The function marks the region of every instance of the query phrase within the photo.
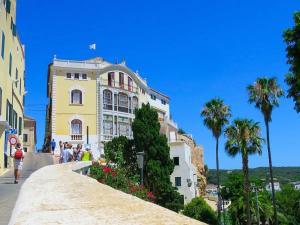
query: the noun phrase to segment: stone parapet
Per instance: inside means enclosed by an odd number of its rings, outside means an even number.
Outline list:
[[[184,216],[171,211],[149,202],[144,201],[138,198],[114,189],[108,186],[99,183],[93,179],[75,172],[90,164],[72,162],[74,163],[61,164],[53,165],[42,168],[31,175],[22,186],[18,199],[9,224],[11,225],[15,224],[22,225],[28,224],[32,225],[61,224],[79,224],[95,225],[99,224],[112,225],[138,225],[157,224],[161,225],[165,224],[194,225],[205,225],[203,223]]]

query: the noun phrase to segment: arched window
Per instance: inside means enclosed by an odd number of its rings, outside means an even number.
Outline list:
[[[72,90],[71,95],[71,104],[82,104],[82,92],[80,90],[76,89],[74,90]]]
[[[103,108],[108,110],[112,110],[112,92],[108,90],[104,90],[103,93]]]
[[[138,98],[134,96],[132,99],[133,111],[138,108]]]
[[[82,121],[78,119],[75,119],[71,121],[71,131],[73,135],[81,135],[82,133]]]
[[[128,97],[127,95],[123,93],[119,93],[119,111],[124,112],[128,112]]]

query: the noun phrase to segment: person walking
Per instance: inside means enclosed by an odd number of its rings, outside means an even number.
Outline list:
[[[17,143],[15,149],[12,150],[11,157],[13,157],[14,161],[14,176],[15,178],[14,183],[17,185],[19,180],[21,171],[23,166],[24,152],[22,148],[20,143]]]
[[[91,150],[89,146],[88,145],[85,149],[85,151],[83,151],[81,159],[81,161],[89,161],[93,160],[93,156],[91,151],[89,150]]]
[[[69,146],[67,142],[66,142],[64,146],[64,148],[62,154],[62,163],[66,163],[70,161],[71,155],[69,150]]]
[[[52,139],[52,141],[50,143],[51,148],[52,152],[52,155],[54,155],[54,152],[56,147],[56,143],[54,139]]]
[[[59,163],[62,163],[63,159],[63,157],[64,143],[61,141],[59,141],[59,146],[60,152]]]
[[[81,161],[82,156],[83,152],[82,150],[82,146],[83,145],[79,144],[78,143],[76,152],[75,157],[75,161]]]

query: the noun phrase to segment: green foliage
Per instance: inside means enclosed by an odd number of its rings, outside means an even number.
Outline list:
[[[230,107],[224,104],[224,101],[218,98],[216,98],[206,103],[202,111],[201,110],[201,115],[204,119],[204,124],[208,129],[212,130],[213,136],[217,138],[220,137],[220,136],[225,125],[229,124],[229,119],[231,116],[230,111]]]
[[[160,205],[175,211],[179,211],[183,206],[180,195],[172,185],[170,178],[171,173],[173,172],[174,166],[173,162],[170,158],[170,150],[168,145],[166,136],[160,134],[160,126],[157,112],[148,105],[143,104],[141,108],[135,111],[135,119],[132,125],[132,127],[134,138],[134,144],[136,152],[145,152],[144,178],[145,186],[151,190],[157,197],[157,203]]]
[[[258,123],[255,123],[251,120],[246,119],[240,120],[242,119],[237,119],[233,121],[233,125],[229,126],[225,131],[225,135],[227,139],[225,145],[225,149],[228,154],[233,157],[240,153],[242,157],[243,172],[244,178],[244,182],[243,186],[244,202],[245,213],[247,214],[247,224],[251,224],[250,199],[250,187],[249,178],[248,155],[253,154],[261,154],[261,147],[262,139],[260,135],[260,128]]]
[[[248,92],[249,96],[249,103],[254,103],[256,108],[258,108],[263,114],[266,122],[270,122],[271,120],[271,115],[274,107],[278,107],[279,105],[279,98],[283,96],[284,94],[283,90],[278,86],[276,78],[268,78],[264,77],[262,78],[257,78],[254,84],[247,87]]]
[[[120,168],[124,169],[124,171],[127,171],[127,175],[130,176],[134,176],[137,172],[137,162],[135,149],[133,146],[133,141],[128,139],[124,136],[120,136],[112,139],[112,141],[106,143],[104,147],[105,157],[108,163],[112,163],[116,165],[119,169]]]
[[[229,208],[229,216],[231,221],[233,225],[243,224],[246,219],[245,213],[244,212],[245,208],[244,203],[243,188],[244,178],[241,172],[237,173],[236,172],[227,175],[227,179],[221,191],[222,195],[224,199],[231,200],[231,204]],[[261,222],[265,222],[270,221],[273,214],[273,210],[272,206],[271,197],[268,192],[263,190],[258,192],[258,201],[260,220]],[[252,222],[257,224],[257,212],[256,197],[254,192],[250,192],[249,199],[250,197],[250,210],[252,217]],[[255,184],[258,189],[262,190],[261,181],[254,179],[250,180],[250,182]]]
[[[300,180],[300,167],[273,167],[274,172],[274,176],[280,184],[286,184],[291,182],[295,182]],[[250,179],[255,179],[260,180],[266,184],[268,179],[269,168],[267,167],[257,167],[259,168],[255,168],[249,169],[249,173]],[[227,182],[228,178],[227,174],[241,172],[241,170],[234,169],[236,170],[220,170],[221,179],[221,183],[222,185]],[[214,169],[210,169],[208,175],[208,183],[212,184],[216,184],[217,183],[216,176],[216,170]]]
[[[289,87],[288,93],[288,97],[292,98],[295,104],[295,109],[299,114],[300,110],[300,12],[296,12],[294,15],[294,20],[295,26],[292,28],[288,29],[285,31],[283,36],[285,41],[287,45],[286,50],[287,62],[291,65],[290,68],[290,73],[287,75],[285,80]]]
[[[123,152],[126,144],[128,141],[127,137],[121,136],[120,137],[116,137],[112,139],[113,140],[106,143],[105,144],[104,149],[105,157],[107,161],[107,162],[117,164],[117,166],[123,166],[124,162]]]
[[[296,190],[292,185],[284,185],[281,191],[277,193],[276,192],[276,197],[279,211],[284,215],[289,222],[288,224],[289,224],[293,225],[300,224],[300,191]]]
[[[212,209],[205,201],[202,197],[196,197],[188,204],[184,207],[183,214],[187,216],[203,222],[205,222],[211,225],[217,225],[218,223],[217,217],[215,212]]]

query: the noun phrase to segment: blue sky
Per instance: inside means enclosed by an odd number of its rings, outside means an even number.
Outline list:
[[[300,2],[293,0],[262,0],[244,1],[234,0],[220,1],[212,0],[162,1],[158,0],[144,1],[60,0],[45,1],[31,0],[18,0],[17,25],[22,41],[26,46],[26,88],[27,92],[25,113],[36,118],[38,129],[38,148],[42,145],[44,135],[47,75],[47,66],[56,54],[59,59],[85,59],[100,56],[112,62],[126,59],[128,67],[134,70],[139,70],[140,74],[147,79],[150,86],[170,96],[172,115],[181,128],[192,134],[198,143],[204,145],[206,162],[210,168],[215,168],[215,143],[210,131],[205,128],[199,113],[205,102],[214,97],[220,97],[231,106],[234,118],[250,118],[260,122],[263,128],[263,121],[260,112],[247,103],[247,93],[245,87],[253,82],[259,76],[277,76],[280,85],[286,90],[284,76],[288,70],[285,55],[285,45],[282,38],[283,30],[293,25],[292,14],[300,8]],[[273,156],[273,165],[278,166],[299,166],[300,142],[299,134],[300,122],[300,115],[293,110],[293,102],[289,99],[282,99],[280,107],[274,111],[271,126],[271,144]],[[224,151],[224,137],[220,145],[220,168],[241,168],[241,157],[229,158]],[[250,158],[250,167],[268,166],[266,147],[264,147],[262,157],[254,156]],[[97,51],[90,51],[87,46],[92,43],[97,43]]]

